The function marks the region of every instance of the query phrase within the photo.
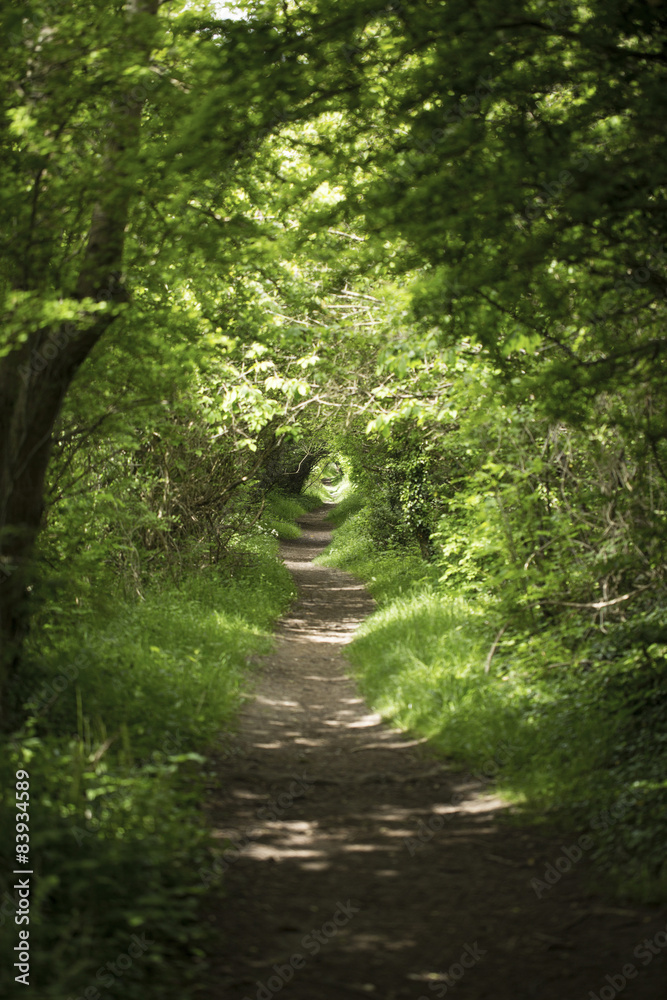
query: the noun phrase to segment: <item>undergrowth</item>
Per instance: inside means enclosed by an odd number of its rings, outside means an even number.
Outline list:
[[[29,643],[19,691],[13,691],[14,705],[22,705],[22,721],[5,742],[0,759],[0,828],[14,830],[14,773],[20,768],[30,773],[30,859],[33,872],[30,914],[30,987],[44,1000],[110,1000],[119,994],[131,1000],[152,996],[187,998],[201,981],[207,946],[199,914],[206,888],[201,877],[212,847],[201,810],[208,767],[206,757],[220,733],[231,728],[247,682],[250,655],[268,651],[272,625],[294,595],[291,577],[277,557],[276,535],[292,536],[293,518],[320,503],[319,497],[306,497],[303,504],[274,495],[253,535],[239,538],[219,565],[183,574],[176,583],[167,576],[157,578],[130,604],[121,591],[100,595],[96,613],[57,614],[45,607]],[[8,956],[17,942],[11,872],[15,861],[4,853],[0,889],[0,944]],[[22,995],[7,964],[0,973],[0,994]]]
[[[501,793],[514,804],[513,817],[591,832],[594,877],[621,896],[651,901],[667,899],[664,844],[667,833],[666,737],[665,672],[656,655],[649,676],[638,671],[637,653],[606,658],[589,642],[575,642],[555,626],[532,633],[523,628],[510,629],[490,658],[497,631],[496,596],[476,586],[474,594],[443,581],[443,566],[422,561],[416,545],[379,548],[368,529],[368,514],[360,494],[348,493],[332,517],[338,527],[331,545],[320,561],[349,570],[364,580],[380,606],[360,628],[349,650],[363,692],[374,708],[403,728],[428,738],[434,750],[494,778]]]
[[[300,494],[297,498],[275,490],[270,493],[262,522],[266,529],[282,539],[288,540],[300,537],[301,531],[295,521],[304,511],[310,511],[321,505],[322,499],[316,491]]]

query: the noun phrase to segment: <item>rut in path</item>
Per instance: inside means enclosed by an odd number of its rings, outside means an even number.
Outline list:
[[[457,1000],[523,998],[574,1000],[666,1000],[667,992],[665,910],[611,902],[586,891],[586,850],[577,861],[577,834],[544,835],[498,823],[504,806],[480,780],[428,755],[424,747],[387,726],[364,703],[349,675],[343,648],[374,604],[362,585],[343,572],[311,564],[330,539],[324,509],[301,518],[303,537],[282,546],[281,552],[298,585],[300,597],[278,627],[275,648],[263,661],[254,696],[242,713],[239,729],[215,764],[218,777],[210,791],[209,814],[218,837],[235,843],[222,882],[224,893],[211,914],[219,947],[212,959],[209,1000],[339,1000],[363,996],[385,1000],[453,997]],[[538,895],[530,879],[543,880],[549,865],[557,878]]]

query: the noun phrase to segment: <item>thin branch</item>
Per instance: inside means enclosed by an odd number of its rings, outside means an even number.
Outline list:
[[[357,293],[346,290],[342,292],[333,294],[337,296],[342,296],[360,298],[369,300],[380,304],[382,300],[373,296],[367,294]]]
[[[637,588],[633,591],[611,600],[605,601],[586,603],[573,602],[553,601],[546,600],[542,603],[566,607],[570,607],[583,609],[598,610],[617,605],[623,602],[630,600],[638,594],[653,587],[652,583]]]
[[[332,228],[328,229],[328,231],[331,234],[338,235],[345,238],[349,239],[353,241],[362,242],[366,241],[366,237],[359,237],[353,234],[346,233]]]
[[[490,669],[491,663],[499,643],[508,625],[504,625],[498,632],[487,656],[484,667],[484,674],[488,674]]]

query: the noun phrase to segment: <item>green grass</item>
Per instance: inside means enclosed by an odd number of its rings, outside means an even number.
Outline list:
[[[238,546],[229,562],[184,577],[178,585],[158,581],[133,605],[109,597],[107,614],[97,620],[70,618],[32,637],[21,689],[30,709],[27,719],[0,750],[0,826],[9,834],[14,825],[13,774],[19,766],[30,773],[30,843],[35,872],[31,905],[31,987],[44,1000],[85,997],[100,1000],[120,992],[130,1000],[148,996],[187,998],[201,975],[206,945],[199,914],[204,888],[200,873],[210,859],[209,835],[200,811],[207,771],[206,754],[221,732],[230,728],[248,682],[249,656],[269,650],[271,625],[293,596],[291,577],[276,557],[277,541],[261,532]],[[145,935],[150,944],[110,986],[113,971],[97,972],[131,947],[134,935]],[[8,956],[16,943],[16,925],[0,915],[0,946]],[[0,973],[0,991],[5,996],[19,995],[9,962]],[[4,863],[0,893],[11,892],[10,863]]]
[[[398,596],[389,601],[362,626],[352,646],[351,659],[363,672],[364,691],[380,711],[403,726],[429,736],[441,752],[478,764],[493,756],[497,749],[515,735],[517,718],[527,695],[518,700],[516,689],[509,698],[508,688],[482,672],[486,650],[479,614],[464,599],[444,599],[426,583],[422,589],[407,596]]]
[[[349,489],[327,517],[336,530],[331,543],[317,562],[323,565],[340,566],[364,579],[370,592],[381,603],[408,593],[428,583],[437,584],[438,574],[436,568],[425,563],[421,557],[417,545],[410,549],[379,549],[370,539],[361,495]]]
[[[299,538],[302,530],[294,523],[296,519],[305,513],[315,509],[321,505],[322,500],[318,492],[303,493],[297,497],[289,496],[277,490],[273,490],[268,496],[265,510],[262,517],[261,523],[265,530],[284,540]]]
[[[345,568],[365,580],[381,607],[363,623],[348,651],[362,691],[372,707],[404,729],[429,738],[433,750],[495,780],[501,793],[515,805],[514,816],[564,829],[593,831],[596,869],[601,883],[622,895],[653,901],[667,898],[664,844],[667,833],[667,742],[660,736],[667,722],[667,708],[659,699],[652,709],[645,699],[628,703],[627,693],[637,673],[601,663],[591,672],[590,659],[579,662],[556,628],[534,636],[515,631],[500,645],[486,673],[487,658],[499,626],[491,594],[462,595],[442,586],[442,569],[424,563],[415,550],[380,550],[370,538],[360,496],[347,496],[333,517],[340,526],[321,562]]]

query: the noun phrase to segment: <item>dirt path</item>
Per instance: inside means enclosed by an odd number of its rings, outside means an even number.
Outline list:
[[[667,911],[615,903],[587,893],[585,886],[586,847],[577,847],[577,836],[550,838],[497,823],[504,806],[476,779],[428,756],[423,747],[385,725],[365,705],[348,673],[343,647],[374,603],[359,583],[345,573],[311,564],[330,538],[323,510],[302,518],[303,538],[282,547],[283,555],[298,584],[301,597],[278,627],[276,649],[265,659],[254,698],[244,710],[239,730],[216,765],[220,776],[211,791],[210,814],[218,836],[237,845],[227,856],[223,878],[226,895],[212,917],[220,943],[211,976],[210,1000],[344,1000],[360,996],[416,1000],[420,998],[582,1000],[666,1000]]]

